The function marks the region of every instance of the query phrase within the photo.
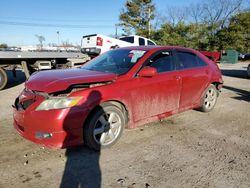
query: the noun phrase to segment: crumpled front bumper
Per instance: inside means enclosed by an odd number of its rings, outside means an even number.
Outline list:
[[[14,127],[20,135],[29,140],[35,143],[48,147],[63,148],[83,144],[83,125],[88,113],[88,109],[76,106],[70,108],[62,109],[48,110],[36,111],[37,106],[44,100],[44,97],[31,95],[28,91],[24,90],[16,100],[13,106],[13,123]],[[29,105],[24,105],[26,101],[29,101],[32,100],[34,101],[28,104]]]

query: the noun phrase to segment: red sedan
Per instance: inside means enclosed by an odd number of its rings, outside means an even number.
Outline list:
[[[112,50],[90,61],[80,68],[76,69],[44,71],[34,73],[25,84],[25,88],[17,98],[14,105],[14,127],[23,137],[36,143],[51,147],[56,147],[60,148],[78,145],[85,143],[91,148],[98,150],[101,148],[113,145],[121,135],[124,128],[133,128],[141,124],[159,119],[190,109],[198,108],[202,111],[207,112],[214,108],[221,87],[223,83],[220,70],[217,65],[195,50],[179,47],[166,46],[166,47],[155,46],[151,47],[131,47]]]

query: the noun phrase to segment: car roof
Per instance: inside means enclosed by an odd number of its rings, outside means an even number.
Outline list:
[[[139,46],[123,47],[119,49],[123,49],[136,50],[143,50],[147,51],[156,50],[173,49],[180,50],[186,50],[194,52],[198,52],[196,50],[189,48],[187,48],[179,46],[160,46],[154,45],[151,45],[147,46]]]
[[[118,38],[120,38],[133,37],[139,37],[144,39],[151,40],[151,39],[141,36],[137,35],[129,35],[127,36],[122,36]]]

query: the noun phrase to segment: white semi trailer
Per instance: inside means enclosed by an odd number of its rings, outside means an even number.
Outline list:
[[[6,70],[12,70],[14,78],[16,75],[16,70],[17,68],[21,68],[25,74],[26,78],[28,78],[32,72],[42,70],[56,69],[63,68],[70,68],[79,66],[83,64],[90,59],[89,58],[88,56],[84,54],[76,52],[31,52],[9,51],[0,51],[0,90],[2,90],[6,85],[8,81],[8,77],[6,73]]]

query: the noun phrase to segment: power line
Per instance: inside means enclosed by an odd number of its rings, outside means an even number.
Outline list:
[[[10,25],[23,26],[40,27],[52,27],[69,28],[106,28],[115,27],[112,25],[82,25],[66,24],[61,24],[39,23],[22,22],[5,21],[0,21],[0,24],[5,25]]]
[[[117,22],[117,20],[113,20],[97,19],[51,19],[41,18],[37,18],[21,17],[11,17],[1,16],[1,19],[5,19],[17,21],[29,20],[30,21],[42,21],[59,22]]]

